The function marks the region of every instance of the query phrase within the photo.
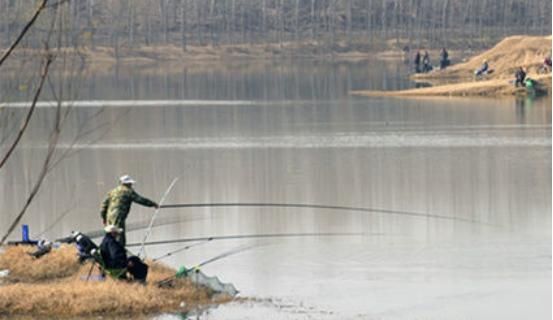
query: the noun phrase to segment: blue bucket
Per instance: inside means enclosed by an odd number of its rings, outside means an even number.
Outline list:
[[[30,241],[29,236],[29,226],[25,224],[23,225],[22,226],[22,241],[24,242],[28,242]]]

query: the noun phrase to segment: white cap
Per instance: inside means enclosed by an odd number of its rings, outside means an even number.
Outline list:
[[[114,232],[121,233],[122,231],[122,229],[114,225],[107,225],[104,229],[105,232],[108,233]]]
[[[120,177],[119,180],[121,184],[133,184],[137,182],[128,175],[124,175]]]

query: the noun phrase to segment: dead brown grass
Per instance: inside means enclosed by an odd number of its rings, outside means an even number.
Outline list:
[[[454,65],[444,70],[440,70],[425,74],[417,74],[412,77],[416,79],[434,79],[445,78],[472,79],[475,70],[481,66],[484,60],[488,61],[490,68],[494,70],[488,79],[512,78],[517,68],[522,66],[529,73],[536,73],[537,69],[542,65],[545,57],[551,53],[552,36],[510,36],[501,41],[492,48],[472,57],[466,62]]]
[[[63,317],[101,315],[135,315],[186,310],[197,306],[230,301],[231,297],[218,297],[214,301],[213,292],[207,289],[195,286],[187,280],[178,280],[173,288],[158,288],[154,282],[175,274],[175,270],[161,264],[151,263],[147,285],[117,281],[110,279],[103,281],[84,281],[91,265],[79,265],[76,261],[76,251],[68,246],[54,251],[40,259],[29,259],[26,253],[29,249],[22,247],[9,247],[0,256],[0,268],[10,269],[9,282],[0,286],[0,315],[7,316],[26,315]],[[32,267],[25,267],[26,263],[30,263]],[[44,271],[48,276],[40,275]],[[184,301],[185,308],[181,307]]]
[[[67,277],[74,274],[78,271],[80,266],[77,262],[75,249],[70,246],[63,246],[59,249],[55,250],[55,254],[48,254],[38,260],[27,254],[35,250],[31,247],[23,246],[14,246],[7,248],[4,253],[0,255],[0,269],[6,269],[10,270],[10,281],[17,282],[31,282],[49,280]]]

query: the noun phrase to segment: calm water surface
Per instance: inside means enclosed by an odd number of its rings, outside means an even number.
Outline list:
[[[62,137],[59,153],[72,151],[53,169],[23,222],[31,225],[32,233],[54,238],[75,230],[100,229],[99,206],[106,192],[115,186],[118,175],[131,174],[138,182],[137,191],[158,200],[175,176],[180,178],[165,203],[252,202],[302,203],[367,207],[472,219],[474,223],[378,213],[352,213],[318,209],[232,208],[162,210],[150,240],[219,235],[312,232],[353,232],[365,234],[354,236],[219,241],[199,246],[164,260],[172,266],[192,265],[247,243],[257,247],[205,266],[202,271],[233,283],[249,301],[224,305],[198,315],[161,315],[155,319],[260,319],[540,319],[551,319],[551,99],[387,99],[350,97],[347,92],[358,88],[395,89],[410,87],[405,67],[371,62],[348,63],[297,61],[252,65],[244,63],[222,68],[184,69],[169,75],[118,68],[108,75],[90,75],[80,84],[79,95]],[[1,231],[5,230],[31,187],[45,151],[46,136],[53,109],[44,103],[38,110],[20,148],[0,175]],[[8,97],[14,103],[6,110],[16,119],[21,116],[27,95],[20,92]],[[148,221],[152,210],[134,205],[129,222]],[[166,245],[147,248],[148,257],[156,257],[185,245]],[[17,78],[4,78],[0,83],[4,91],[21,86]],[[142,240],[144,230],[129,232],[128,243]],[[73,137],[90,129],[95,131],[75,142]]]

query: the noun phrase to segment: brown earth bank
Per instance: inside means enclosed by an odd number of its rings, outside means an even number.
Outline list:
[[[61,52],[75,55],[92,68],[109,66],[114,64],[145,65],[163,63],[193,64],[212,63],[222,61],[248,59],[264,59],[303,58],[318,58],[325,59],[329,58],[342,59],[361,59],[369,57],[378,51],[372,48],[366,41],[349,43],[345,41],[338,41],[330,47],[326,42],[313,41],[304,41],[300,42],[285,42],[281,44],[270,43],[264,44],[243,44],[214,46],[210,45],[202,46],[189,46],[185,48],[175,45],[121,47],[117,48],[98,46],[93,47],[89,46],[61,49]],[[23,61],[43,54],[41,50],[20,48],[13,53],[14,60]]]
[[[157,314],[164,312],[185,312],[194,308],[228,302],[233,299],[226,296],[214,295],[208,288],[198,287],[184,279],[178,279],[172,288],[160,288],[154,283],[175,274],[175,270],[158,263],[148,263],[150,267],[147,285],[107,279],[103,281],[85,281],[91,267],[89,263],[82,265],[77,262],[77,253],[74,247],[65,245],[39,259],[35,259],[26,253],[35,250],[29,247],[16,246],[6,248],[0,255],[0,270],[9,269],[9,275],[0,279],[0,317],[27,316],[63,317],[86,316],[140,315]]]
[[[135,67],[146,72],[160,70],[165,73],[181,72],[183,67],[201,68],[205,66],[227,67],[228,65],[287,59],[298,59],[352,61],[371,59],[391,61],[399,61],[410,57],[413,52],[406,55],[402,48],[408,43],[406,39],[385,41],[373,39],[371,43],[367,38],[359,39],[355,38],[351,41],[339,40],[332,45],[325,41],[298,41],[278,43],[256,44],[243,44],[212,46],[188,46],[184,49],[177,45],[121,47],[117,49],[110,47],[94,46],[84,46],[76,48],[61,49],[57,54],[59,64],[62,53],[74,58],[77,65],[82,64],[86,70],[97,74],[114,71],[115,66],[128,66]],[[14,52],[9,63],[5,64],[3,72],[19,72],[29,67],[30,61],[40,62],[40,56],[44,54],[41,50],[20,48]],[[451,50],[450,54],[453,59],[462,56],[466,56],[466,51],[460,50]],[[433,57],[438,55],[439,48],[431,48],[422,46],[420,50],[427,49]]]
[[[454,65],[444,70],[437,70],[429,73],[412,75],[413,80],[434,84],[430,87],[393,91],[371,91],[367,90],[353,91],[351,94],[365,96],[489,96],[512,95],[526,95],[529,91],[524,88],[516,88],[513,83],[515,71],[521,66],[525,69],[528,77],[538,81],[537,92],[551,94],[551,73],[545,74],[538,74],[543,64],[544,58],[551,55],[551,36],[512,36],[506,38],[490,49],[467,60],[466,62]],[[480,67],[485,59],[488,63],[490,68],[494,72],[477,79],[474,75],[474,71]]]

